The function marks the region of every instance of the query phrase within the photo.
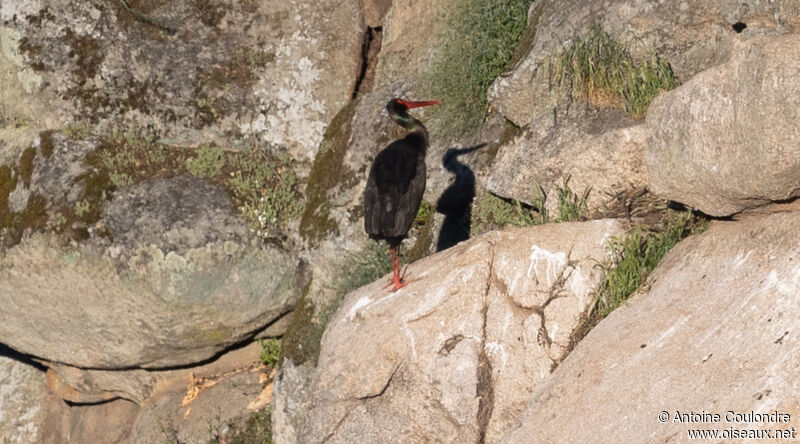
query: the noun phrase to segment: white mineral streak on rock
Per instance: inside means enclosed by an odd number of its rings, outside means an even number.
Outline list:
[[[562,271],[568,262],[567,255],[563,252],[559,252],[553,253],[547,250],[541,248],[536,245],[531,245],[531,253],[529,258],[530,262],[527,273],[527,277],[531,279],[531,272],[534,271],[537,276],[541,276],[539,268],[540,264],[544,264],[546,268],[545,270],[546,286],[550,287],[559,277]]]

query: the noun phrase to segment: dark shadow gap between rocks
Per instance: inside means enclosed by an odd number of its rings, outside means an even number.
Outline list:
[[[0,357],[4,357],[29,365],[41,371],[46,371],[47,367],[43,365],[35,359],[35,357],[21,353],[2,343],[0,343]]]
[[[377,62],[377,56],[381,46],[382,36],[382,26],[375,27],[367,27],[364,33],[362,43],[361,64],[358,76],[354,84],[351,99],[355,99],[362,92],[366,92],[371,91],[375,69]]]

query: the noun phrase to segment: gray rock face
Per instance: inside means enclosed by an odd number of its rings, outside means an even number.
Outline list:
[[[189,177],[177,177],[169,179],[158,179],[142,182],[115,192],[113,199],[104,209],[103,222],[110,232],[115,242],[129,248],[154,244],[159,246],[165,251],[177,251],[182,253],[192,248],[198,248],[214,242],[244,242],[251,236],[243,220],[233,216],[231,200],[222,189],[206,180]]]
[[[800,118],[800,38],[796,34],[776,37],[760,37],[738,42],[729,61],[695,76],[690,82],[656,99],[648,114],[647,124],[651,134],[645,155],[651,192],[675,200],[714,216],[726,216],[776,200],[783,200],[800,195],[800,156],[796,155],[800,142],[800,127],[796,124]]]
[[[48,391],[44,376],[44,372],[29,365],[0,354],[0,441],[15,444],[31,444],[35,443],[56,444],[69,441],[69,415],[67,405]],[[0,352],[6,352],[3,348]]]
[[[516,424],[499,442],[581,443],[586,442],[687,442],[687,429],[796,429],[795,413],[800,407],[796,373],[800,362],[799,322],[796,314],[800,309],[800,247],[796,241],[800,236],[800,212],[794,211],[729,222],[715,222],[704,234],[686,239],[667,254],[652,276],[650,288],[615,311],[592,330],[535,393]],[[792,423],[726,423],[724,416],[728,410],[738,413],[790,413]],[[719,413],[723,419],[718,423],[689,424],[672,421],[677,411]],[[658,415],[663,410],[670,416],[666,423],[659,422]]]
[[[293,308],[297,296],[294,291],[296,262],[289,254],[271,248],[253,249],[231,242],[211,244],[188,250],[183,254],[163,251],[156,246],[142,247],[131,252],[128,261],[122,266],[87,246],[62,248],[50,237],[37,235],[12,248],[0,261],[0,303],[4,308],[5,321],[0,326],[0,338],[16,350],[48,360],[76,366],[102,369],[176,366],[202,361],[255,333]]]
[[[21,212],[27,207],[33,197],[47,201],[47,210],[51,213],[57,212],[61,206],[74,206],[85,192],[85,185],[80,179],[88,170],[85,160],[88,154],[99,146],[98,140],[88,138],[74,141],[59,132],[49,131],[35,133],[31,131],[23,133],[16,131],[0,131],[4,133],[0,138],[0,150],[7,161],[0,164],[18,166],[20,171],[27,171],[19,175],[16,186],[8,195],[8,210],[12,212]]]
[[[70,407],[70,416],[71,422],[69,442],[84,443],[127,443],[130,436],[130,426],[139,409],[137,405],[124,399],[119,399],[97,405],[74,405]]]
[[[555,125],[551,116],[541,118],[509,142],[501,146],[486,184],[487,190],[502,197],[511,198],[533,205],[540,194],[540,186],[545,192],[545,207],[550,215],[558,215],[558,187],[562,186],[564,177],[570,176],[569,187],[580,196],[587,188],[591,188],[587,203],[590,214],[604,208],[604,204],[620,193],[645,186],[647,182],[643,158],[647,134],[644,125],[632,122],[619,111],[602,110],[598,112],[569,118]]]
[[[795,32],[800,24],[800,6],[793,0],[762,2],[757,0],[688,2],[649,0],[617,0],[598,2],[579,0],[568,0],[556,2],[537,1],[533,3],[529,23],[537,27],[535,36],[526,54],[516,66],[495,81],[488,94],[491,105],[520,127],[524,126],[547,114],[558,105],[559,96],[550,90],[550,76],[547,62],[576,36],[583,36],[595,22],[628,49],[634,58],[640,60],[649,58],[653,51],[668,61],[680,81],[685,82],[694,75],[725,60],[729,55],[736,33],[731,26],[739,21],[748,25],[743,33],[752,34]]]
[[[40,128],[55,127],[74,122],[90,125],[124,124],[153,130],[178,143],[196,143],[225,137],[255,134],[300,156],[312,157],[329,120],[350,98],[359,69],[363,18],[357,0],[312,2],[280,1],[223,3],[211,2],[72,2],[61,0],[5,0],[0,11],[0,54],[0,70],[15,88],[3,92],[2,113],[10,118],[36,123]]]
[[[556,224],[485,235],[410,265],[409,270],[410,285],[393,294],[386,291],[383,279],[349,294],[324,333],[318,366],[315,370],[287,365],[276,383],[276,399],[273,408],[273,431],[276,442],[351,442],[365,439],[372,442],[397,442],[405,440],[424,442],[476,442],[481,436],[490,441],[499,437],[524,406],[526,398],[570,349],[570,335],[593,300],[593,289],[602,274],[596,263],[607,261],[607,238],[623,234],[625,228],[617,221],[602,220],[584,223]]]
[[[98,147],[99,142],[93,139],[73,140],[58,132],[46,133],[44,137],[38,136],[33,145],[37,150],[34,162],[28,192],[46,197],[51,201],[61,201],[74,205],[81,196],[84,190],[83,183],[77,180],[81,175],[86,173],[87,167],[84,162],[87,155]]]

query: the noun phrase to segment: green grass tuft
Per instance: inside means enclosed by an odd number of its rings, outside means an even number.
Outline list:
[[[507,69],[526,28],[527,14],[532,0],[466,0],[448,21],[442,49],[433,65],[430,77],[427,81],[430,89],[424,93],[443,101],[437,114],[447,119],[446,127],[442,129],[445,137],[467,133],[480,127],[488,107],[486,93],[493,80]]]
[[[474,236],[491,230],[502,229],[508,226],[515,226],[517,227],[537,225],[545,222],[540,217],[542,213],[538,213],[532,209],[524,206],[518,201],[513,199],[509,200],[505,200],[490,193],[486,193],[477,200],[474,204],[472,213],[471,230],[471,235]]]
[[[601,106],[621,106],[633,117],[642,117],[653,100],[660,93],[678,87],[678,81],[668,63],[653,52],[651,59],[639,64],[634,63],[627,49],[601,29],[599,25],[594,25],[584,37],[574,39],[573,44],[562,52],[552,64],[551,73],[553,84],[567,87],[574,98],[581,98]]]
[[[564,222],[586,220],[588,216],[588,197],[591,191],[591,187],[586,188],[582,194],[578,195],[572,191],[568,183],[571,176],[565,176],[562,185],[557,187],[559,216],[556,222]]]
[[[523,227],[551,223],[585,220],[588,218],[588,198],[592,188],[588,188],[580,195],[576,194],[569,186],[570,176],[565,176],[561,186],[557,186],[559,214],[557,218],[551,218],[544,204],[544,192],[540,186],[535,187],[538,191],[537,195],[533,200],[533,206],[529,207],[514,199],[505,200],[490,193],[483,194],[473,205],[471,225],[471,235],[473,236],[490,230],[503,229],[509,226]]]
[[[633,294],[645,281],[648,276],[668,251],[682,239],[689,234],[698,233],[704,229],[705,225],[701,225],[693,230],[692,212],[687,211],[679,214],[668,214],[659,231],[652,231],[643,226],[638,226],[629,234],[623,238],[612,240],[610,247],[612,252],[613,266],[606,274],[597,289],[598,298],[591,317],[603,318],[618,307]]]

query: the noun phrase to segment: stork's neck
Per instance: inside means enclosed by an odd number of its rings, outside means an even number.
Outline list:
[[[419,136],[423,139],[425,149],[428,144],[428,132],[424,125],[418,120],[408,114],[398,114],[390,116],[396,123],[409,131],[409,134],[414,134]]]

